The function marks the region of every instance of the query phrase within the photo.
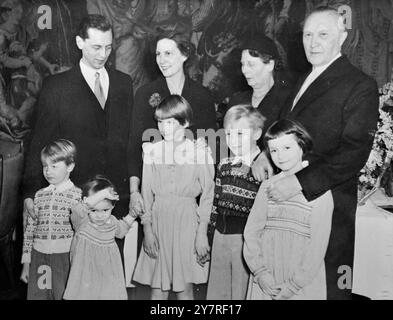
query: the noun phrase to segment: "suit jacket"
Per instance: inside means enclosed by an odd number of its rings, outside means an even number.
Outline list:
[[[74,183],[79,186],[95,174],[102,174],[108,177],[114,184],[120,196],[120,202],[116,205],[114,215],[121,216],[128,214],[129,182],[128,163],[130,159],[129,139],[133,101],[133,91],[131,78],[124,73],[114,70],[108,70],[109,80],[109,87],[108,96],[104,111],[101,107],[97,99],[85,80],[78,65],[69,71],[46,78],[43,85],[38,102],[36,123],[27,159],[24,178],[24,189],[25,197],[32,197],[37,190],[48,183],[43,179],[40,157],[40,151],[49,142],[59,138],[69,139],[76,145],[77,151],[76,166],[70,177]]]
[[[150,103],[154,94],[158,94],[161,101],[171,94],[167,86],[165,78],[161,76],[154,81],[143,86],[137,90],[135,97],[135,107],[133,112],[132,147],[132,151],[133,157],[129,167],[132,176],[136,176],[140,178],[142,173],[142,143],[148,141],[143,138],[143,134],[146,129],[158,129],[156,121],[154,118],[154,103]],[[209,91],[198,83],[187,77],[186,78],[182,92],[182,96],[188,101],[192,108],[193,112],[193,123],[190,129],[195,133],[197,129],[216,129],[216,119],[214,101]]]
[[[309,166],[296,174],[301,185],[305,196],[309,201],[318,197],[328,190],[332,190],[334,201],[334,209],[331,235],[326,260],[328,287],[328,298],[346,298],[350,292],[337,287],[338,278],[341,276],[339,267],[346,265],[352,268],[354,248],[355,217],[357,202],[357,184],[358,174],[367,161],[371,149],[379,115],[379,101],[377,84],[374,80],[353,66],[346,57],[342,56],[334,62],[311,84],[291,111],[292,103],[305,78],[301,79],[297,85],[283,115],[298,121],[304,125],[313,139],[314,145],[313,152],[307,157],[310,162]]]

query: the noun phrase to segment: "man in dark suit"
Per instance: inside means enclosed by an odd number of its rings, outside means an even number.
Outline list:
[[[324,8],[315,11],[309,15],[305,22],[303,37],[303,43],[307,58],[312,65],[312,71],[300,80],[292,98],[282,116],[296,120],[303,124],[313,138],[314,150],[308,157],[309,166],[296,174],[284,178],[269,188],[270,199],[281,201],[288,199],[301,191],[308,201],[312,201],[327,191],[332,190],[334,201],[334,209],[330,239],[325,259],[327,280],[328,299],[351,299],[351,275],[354,253],[355,217],[357,202],[357,175],[367,161],[371,148],[379,114],[378,109],[378,89],[375,81],[353,66],[345,56],[341,54],[341,48],[347,36],[344,21],[335,10]]]
[[[36,191],[45,185],[40,157],[40,151],[49,142],[58,138],[70,139],[76,145],[77,151],[76,167],[71,177],[72,181],[79,186],[89,178],[97,174],[104,174],[115,184],[120,200],[112,213],[118,218],[128,214],[129,192],[129,177],[127,165],[130,160],[130,154],[128,149],[133,99],[132,79],[127,75],[115,70],[106,70],[105,65],[112,49],[112,29],[110,24],[103,15],[89,15],[81,21],[79,33],[76,37],[76,44],[83,54],[79,64],[69,71],[46,78],[38,101],[36,125],[27,159],[24,177],[24,218],[29,214],[34,217],[33,198]]]

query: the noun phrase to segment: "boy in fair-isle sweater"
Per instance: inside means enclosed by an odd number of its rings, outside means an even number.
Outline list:
[[[215,221],[215,229],[211,257],[211,265],[207,295],[207,300],[245,300],[249,276],[249,271],[243,257],[243,232],[250,211],[261,183],[253,177],[251,170],[251,164],[261,151],[256,144],[261,135],[264,122],[264,118],[253,106],[239,105],[229,109],[224,118],[224,126],[227,144],[232,153],[232,157],[221,159],[217,169],[215,193],[211,221]]]
[[[75,165],[76,149],[73,143],[64,139],[59,139],[49,144],[41,150],[41,157],[44,178],[49,182],[49,186],[36,192],[34,200],[34,209],[37,215],[35,220],[29,216],[24,236],[22,260],[23,267],[21,276],[21,280],[28,283],[27,300],[62,300],[68,277],[70,265],[69,253],[74,232],[70,220],[71,208],[81,200],[81,190],[70,181],[70,174],[73,170]]]

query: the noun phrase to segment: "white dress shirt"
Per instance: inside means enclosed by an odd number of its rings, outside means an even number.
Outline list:
[[[80,59],[80,64],[81,72],[93,93],[94,93],[94,90],[96,78],[95,75],[97,72],[100,73],[100,81],[104,94],[106,100],[108,98],[109,84],[109,77],[107,72],[105,68],[104,67],[100,69],[95,69],[91,67],[86,64],[81,60]]]
[[[250,167],[253,162],[255,158],[261,151],[259,147],[257,146],[253,151],[248,153],[241,156],[237,156],[233,157],[232,164],[236,164],[241,162],[246,165]]]
[[[305,80],[303,84],[295,98],[293,102],[292,109],[290,110],[294,110],[293,109],[304,93],[313,82],[336,60],[341,57],[341,53],[339,53],[332,61],[325,65],[321,66],[313,67],[312,71]]]
[[[70,189],[75,186],[74,185],[73,182],[69,179],[67,180],[62,182],[56,186],[52,184],[49,184],[49,186],[43,189],[46,191],[52,191],[58,193],[64,192],[66,190]]]

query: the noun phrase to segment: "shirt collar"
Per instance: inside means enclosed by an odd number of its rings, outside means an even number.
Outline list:
[[[315,74],[319,74],[318,75],[325,71],[330,65],[342,56],[341,52],[339,52],[330,62],[325,65],[314,67],[311,73]]]
[[[62,192],[71,188],[75,186],[74,185],[73,182],[69,179],[56,186],[52,184],[51,184],[43,190],[48,191]]]
[[[81,59],[79,64],[80,64],[81,71],[82,73],[90,78],[95,78],[95,75],[97,72],[100,73],[100,77],[102,77],[102,76],[106,71],[105,67],[103,67],[99,69],[95,69],[84,63],[82,59]]]
[[[254,151],[250,153],[250,152],[246,154],[241,156],[237,156],[233,157],[232,164],[242,163],[248,166],[251,166],[252,163],[255,158],[261,151],[258,145]]]

